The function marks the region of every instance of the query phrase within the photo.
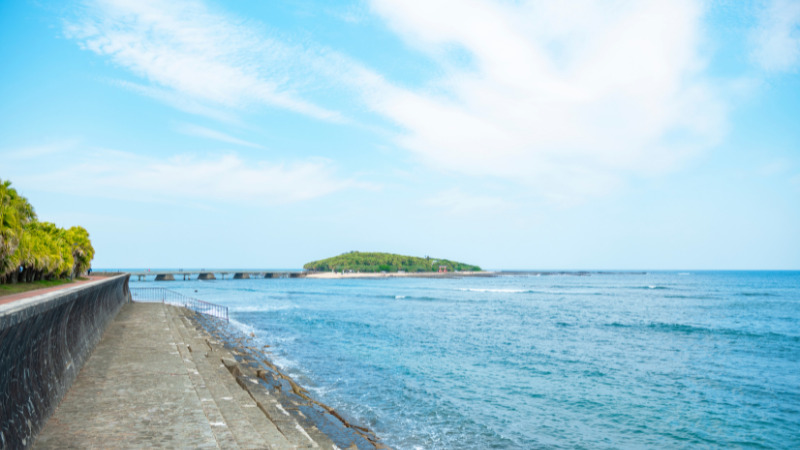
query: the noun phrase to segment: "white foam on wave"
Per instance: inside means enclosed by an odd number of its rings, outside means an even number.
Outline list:
[[[298,361],[291,359],[285,357],[278,354],[271,354],[270,357],[271,361],[280,369],[285,372],[294,371],[302,371],[302,367]]]
[[[326,396],[326,395],[334,390],[333,386],[304,386],[307,390],[313,393],[318,398],[322,398]]]
[[[487,289],[481,288],[459,288],[460,291],[476,292],[491,293],[525,293],[530,291],[524,289],[491,289],[485,288]]]
[[[252,333],[255,333],[256,330],[255,327],[243,323],[231,318],[230,320],[229,318],[229,323],[235,327],[237,329],[243,332],[244,334],[249,335]]]
[[[296,308],[296,305],[250,305],[246,306],[231,307],[231,311],[238,312],[270,312],[279,311]]]
[[[395,295],[395,299],[404,299],[407,297],[404,295]]]

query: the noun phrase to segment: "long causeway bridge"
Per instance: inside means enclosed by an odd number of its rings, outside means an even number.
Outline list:
[[[266,278],[300,278],[305,277],[306,273],[299,271],[277,271],[255,270],[246,271],[238,270],[209,270],[201,269],[199,270],[173,270],[133,271],[125,271],[131,274],[131,278],[136,277],[138,281],[146,281],[149,279],[156,281],[173,281],[177,279],[189,280],[193,279],[204,280],[215,280],[219,278],[224,279],[228,278],[235,279]],[[101,274],[105,272],[93,272],[99,274]]]

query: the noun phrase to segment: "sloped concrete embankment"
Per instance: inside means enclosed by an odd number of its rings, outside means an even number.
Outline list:
[[[295,448],[371,449],[390,449],[370,430],[348,421],[332,408],[311,398],[306,390],[302,388],[270,362],[254,342],[222,320],[186,310],[187,315],[184,319],[189,329],[202,331],[205,336],[198,335],[193,343],[194,359],[199,370],[202,365],[217,366],[217,372],[228,372],[258,407]]]
[[[272,389],[242,355],[246,349],[234,345],[229,348],[208,333],[194,319],[202,320],[224,326],[225,322],[178,307],[164,304],[131,302],[123,306],[109,326],[64,399],[36,437],[33,449],[92,448],[185,448],[264,449],[375,450],[377,439],[361,429],[352,429],[331,414],[323,421],[316,420],[307,402],[298,397],[290,402],[280,390]]]
[[[30,446],[33,439],[65,394],[101,337],[105,328],[124,303],[130,300],[128,285],[129,276],[125,274],[91,283],[72,287],[0,305],[0,448],[24,448]]]

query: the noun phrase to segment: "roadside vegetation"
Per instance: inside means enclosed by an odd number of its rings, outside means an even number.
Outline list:
[[[28,283],[44,280],[62,280],[74,278],[86,273],[90,267],[94,252],[87,230],[79,226],[63,229],[50,222],[39,222],[32,205],[11,186],[11,182],[0,179],[0,284]]]
[[[74,282],[75,280],[65,279],[57,279],[55,280],[43,280],[27,283],[22,282],[13,284],[0,284],[0,297],[38,289],[46,288],[68,284]],[[88,278],[78,277],[76,280],[86,280]]]
[[[356,251],[317,261],[310,262],[304,265],[304,269],[312,271],[361,272],[373,273],[378,272],[396,272],[400,271],[411,272],[437,272],[441,269],[449,272],[458,271],[481,271],[480,267],[445,259],[425,257],[425,258],[386,253],[368,252],[359,252]]]

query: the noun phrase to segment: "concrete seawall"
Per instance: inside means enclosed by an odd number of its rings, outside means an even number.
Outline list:
[[[69,388],[86,360],[100,339],[104,330],[123,304],[129,301],[128,274],[117,276],[0,305],[0,448],[24,448],[31,445],[33,437],[37,434]]]

